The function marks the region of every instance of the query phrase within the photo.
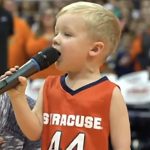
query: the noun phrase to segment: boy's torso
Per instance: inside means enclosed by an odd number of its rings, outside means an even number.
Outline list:
[[[43,140],[42,146],[43,150],[50,149],[54,149],[70,150],[76,148],[79,150],[104,149],[108,149],[109,127],[109,111],[112,92],[116,84],[111,83],[106,77],[102,78],[99,80],[74,91],[68,88],[65,82],[64,77],[59,78],[55,78],[51,77],[53,78],[48,78],[45,84],[44,91],[44,112],[43,116],[44,120]]]

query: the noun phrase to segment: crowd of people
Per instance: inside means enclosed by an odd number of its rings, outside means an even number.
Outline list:
[[[14,21],[14,34],[10,37],[9,41],[8,46],[7,68],[17,65],[21,66],[23,64],[30,58],[39,51],[46,47],[51,45],[51,39],[54,33],[53,29],[55,21],[55,15],[59,9],[68,4],[78,0],[70,0],[30,1],[25,1],[7,0],[3,2],[3,7],[11,13],[13,17]],[[150,45],[148,41],[149,41],[150,37],[149,32],[150,25],[148,19],[150,13],[149,10],[150,2],[147,0],[139,1],[141,0],[131,0],[133,1],[125,0],[103,0],[99,1],[95,0],[89,0],[89,1],[102,4],[106,8],[111,10],[119,18],[122,29],[122,34],[120,43],[117,49],[117,54],[111,56],[106,63],[103,68],[103,72],[113,72],[119,77],[125,74],[149,68],[149,60],[150,54],[149,50]],[[46,77],[48,71],[44,71],[33,77],[34,79],[40,77]],[[61,73],[53,67],[49,70],[55,74]],[[1,62],[1,69],[3,65]],[[0,74],[4,73],[2,70]],[[46,20],[52,20],[49,22]]]
[[[7,35],[5,39],[5,43],[3,42],[4,47],[1,47],[0,48],[0,73],[1,75],[10,68],[17,66],[22,66],[26,62],[33,56],[45,48],[52,46],[52,39],[54,35],[54,28],[56,20],[56,15],[59,10],[63,7],[73,2],[77,2],[79,0],[63,0],[29,1],[5,0],[0,0],[0,13],[1,9],[5,10],[9,19],[14,24],[10,23],[9,24]],[[104,0],[85,0],[87,1],[97,3],[103,5],[107,9],[111,10],[118,18],[122,32],[120,42],[115,53],[108,57],[107,60],[100,69],[105,73],[111,73],[116,74],[118,78],[126,74],[137,71],[150,69],[150,26],[149,17],[150,13],[149,9],[150,5],[150,1],[148,0]],[[30,149],[32,146],[32,149],[40,149],[40,141],[32,142],[25,137],[18,127],[16,122],[10,123],[10,117],[11,121],[14,116],[11,104],[10,99],[6,93],[0,97],[0,117],[5,119],[0,121],[0,148],[12,148],[17,146],[21,149]],[[31,86],[33,82],[37,79],[45,79],[49,75],[59,75],[64,74],[55,68],[55,65],[51,65],[51,66],[44,70],[31,76],[29,81]],[[34,99],[27,97],[28,101],[32,108],[35,103]],[[5,36],[1,36],[2,32],[0,26],[0,45],[1,46],[1,40]],[[7,110],[6,112],[3,110]]]

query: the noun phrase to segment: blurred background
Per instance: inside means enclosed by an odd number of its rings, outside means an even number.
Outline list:
[[[150,150],[150,23],[149,19],[150,13],[150,0],[85,0],[92,2],[101,4],[107,9],[111,10],[119,19],[122,30],[122,36],[118,47],[116,53],[109,57],[102,68],[102,74],[107,75],[109,79],[118,84],[121,88],[124,97],[127,104],[130,118],[132,138],[132,150]],[[6,41],[0,43],[0,72],[1,76],[7,69],[16,65],[22,66],[25,62],[39,51],[46,47],[51,46],[54,33],[55,15],[62,7],[78,0],[0,0],[0,9],[4,9],[12,15],[13,25],[6,26],[6,16],[0,15],[0,41]],[[62,74],[53,65],[48,68],[34,75],[30,78],[28,87],[26,93],[34,99],[37,97],[37,92],[45,77],[50,75]],[[3,67],[5,63],[8,67]]]

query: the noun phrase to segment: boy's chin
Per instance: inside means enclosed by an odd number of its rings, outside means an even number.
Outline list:
[[[60,64],[57,60],[55,63],[55,68],[60,71],[62,72],[63,69],[62,68],[60,65]]]

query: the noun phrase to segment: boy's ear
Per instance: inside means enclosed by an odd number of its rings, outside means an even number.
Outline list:
[[[92,48],[89,52],[90,57],[91,56],[95,56],[98,55],[103,51],[104,47],[104,43],[102,42],[95,42]]]

